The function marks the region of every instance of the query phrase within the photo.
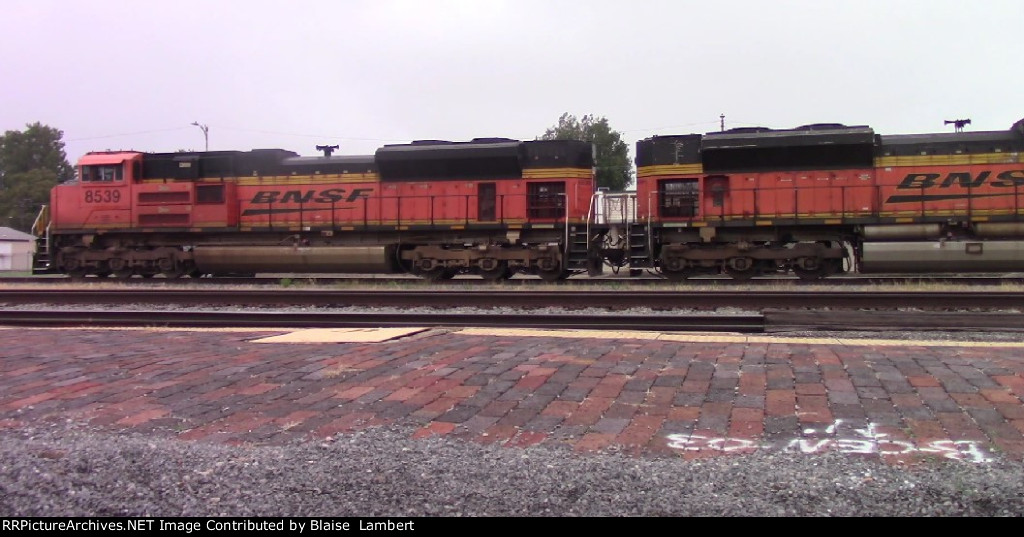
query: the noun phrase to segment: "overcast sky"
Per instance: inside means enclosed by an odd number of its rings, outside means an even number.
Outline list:
[[[386,143],[404,143],[414,139],[464,140],[496,136],[533,140],[564,112],[605,116],[630,144],[649,135],[717,131],[722,113],[728,127],[757,125],[778,128],[825,122],[867,125],[884,134],[951,131],[943,119],[972,118],[971,130],[1003,130],[1024,116],[1024,56],[1021,45],[1024,0],[732,0],[539,0],[427,0],[223,1],[0,0],[0,130],[17,130],[37,121],[63,130],[69,161],[91,150],[122,149],[165,151],[203,148],[203,134],[193,121],[208,125],[210,150],[280,147],[310,156],[316,144],[338,144],[345,154],[366,154]]]

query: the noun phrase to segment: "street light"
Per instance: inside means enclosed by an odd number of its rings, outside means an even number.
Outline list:
[[[205,145],[205,151],[209,151],[208,136],[208,131],[209,129],[207,125],[198,123],[197,120],[190,125],[198,126],[202,131],[204,135]]]

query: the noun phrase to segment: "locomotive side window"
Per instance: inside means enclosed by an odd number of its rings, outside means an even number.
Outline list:
[[[680,180],[667,180],[659,182],[659,206],[662,217],[693,217],[698,215],[699,208],[698,187],[698,179],[682,179]]]
[[[116,165],[94,165],[82,166],[81,177],[82,182],[90,183],[99,183],[123,181],[123,172],[121,164]]]
[[[531,218],[562,218],[565,214],[565,182],[550,182],[548,183],[530,183],[528,193],[528,216]]]
[[[494,221],[496,218],[496,183],[480,183],[478,187],[478,220],[483,221]]]

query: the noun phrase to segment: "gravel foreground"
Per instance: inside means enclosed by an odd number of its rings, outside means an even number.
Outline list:
[[[833,453],[819,455],[767,452],[686,461],[679,457],[638,457],[615,453],[577,454],[566,448],[543,446],[524,448],[488,446],[451,438],[410,439],[411,428],[380,427],[327,439],[284,446],[231,446],[94,430],[70,424],[0,430],[0,516],[328,516],[351,517],[523,516],[1024,516],[1024,463],[1000,460],[983,464],[936,459],[908,466],[887,464],[877,458]]]

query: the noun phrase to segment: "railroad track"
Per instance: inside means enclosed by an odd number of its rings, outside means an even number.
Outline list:
[[[0,303],[11,305],[36,304],[72,305],[93,304],[152,304],[190,306],[239,306],[384,307],[489,308],[498,307],[525,308],[595,308],[709,309],[735,307],[748,309],[787,308],[879,309],[914,308],[937,310],[960,309],[1019,309],[1024,307],[1024,292],[1008,291],[814,291],[727,291],[607,290],[559,288],[540,291],[515,289],[509,290],[469,290],[447,289],[417,290],[336,290],[291,288],[283,289],[185,289],[148,287],[123,289],[0,289]]]
[[[359,285],[393,285],[441,287],[488,286],[528,287],[532,286],[553,287],[572,287],[576,286],[597,287],[611,285],[666,286],[670,285],[719,286],[767,286],[771,285],[802,286],[859,286],[925,284],[958,285],[967,287],[978,286],[1024,285],[1024,277],[931,275],[902,276],[888,275],[867,276],[861,275],[837,276],[815,281],[806,281],[787,276],[773,276],[757,277],[747,281],[739,281],[726,276],[702,276],[678,283],[670,283],[658,276],[646,274],[638,277],[616,276],[611,275],[597,278],[572,278],[558,282],[547,282],[535,277],[521,276],[499,283],[491,282],[472,276],[458,277],[447,282],[434,283],[409,275],[347,276],[320,277],[315,275],[263,276],[245,278],[239,277],[166,279],[159,277],[149,279],[137,278],[118,280],[91,277],[79,280],[58,276],[14,277],[0,278],[0,283],[13,284],[50,284],[54,286],[87,283],[115,283],[136,286],[148,286],[241,285],[301,287],[306,286]]]
[[[659,315],[637,316],[555,314],[551,315],[522,314],[516,315],[444,314],[347,313],[182,311],[153,310],[149,311],[108,311],[26,310],[0,311],[0,325],[17,326],[107,326],[295,328],[410,327],[479,327],[600,330],[643,330],[665,332],[691,331],[710,332],[764,332],[764,315]]]
[[[917,312],[912,315],[901,312],[828,311],[820,312],[771,310],[755,315],[627,315],[520,314],[357,313],[264,311],[74,310],[40,309],[36,310],[0,310],[0,325],[30,327],[170,327],[185,328],[208,327],[269,328],[279,329],[300,328],[363,328],[408,327],[449,328],[474,327],[594,330],[615,331],[631,330],[665,332],[720,332],[743,333],[810,331],[916,331],[927,330],[983,332],[988,331],[1024,332],[1024,317],[1015,313],[973,313],[969,315],[944,312]]]

